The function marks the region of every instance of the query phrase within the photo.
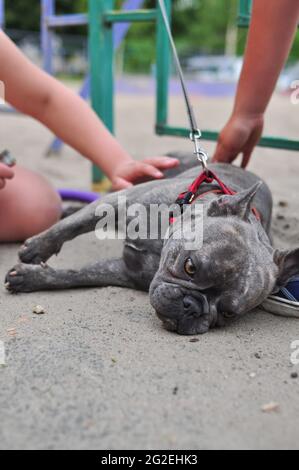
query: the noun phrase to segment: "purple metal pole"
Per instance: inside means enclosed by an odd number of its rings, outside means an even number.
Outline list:
[[[53,54],[53,46],[52,42],[53,38],[53,34],[52,30],[48,26],[48,17],[55,15],[55,0],[41,0],[41,43],[43,59],[43,66],[44,70],[50,74],[54,73],[53,72],[52,62]]]
[[[4,29],[5,23],[5,0],[0,0],[0,29]]]
[[[120,45],[125,37],[130,27],[130,23],[119,23],[114,25],[113,30],[113,31],[114,46],[116,50]],[[122,9],[126,11],[134,10],[140,8],[144,2],[144,0],[126,0],[123,5]]]

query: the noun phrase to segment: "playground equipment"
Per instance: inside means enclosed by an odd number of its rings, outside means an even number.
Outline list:
[[[5,25],[5,5],[4,0],[0,0],[0,29],[3,29]]]
[[[157,134],[163,136],[189,137],[190,129],[168,126],[168,93],[170,52],[167,35],[158,4],[156,9],[135,11],[129,12],[113,10],[114,0],[89,0],[89,35],[91,78],[91,94],[93,108],[113,133],[113,44],[112,27],[114,23],[131,21],[155,21],[157,29],[157,65],[156,122],[155,129]],[[258,145],[278,149],[299,150],[299,141],[285,138],[271,136],[262,138]],[[251,1],[241,0],[239,11],[239,25],[245,27],[250,23]],[[218,131],[202,130],[202,140],[217,141],[218,137]],[[171,0],[164,0],[169,18],[171,13]],[[93,181],[98,181],[99,175],[95,172]]]
[[[55,30],[62,27],[68,27],[88,24],[88,14],[56,15],[55,10],[56,0],[41,0],[41,43],[43,59],[43,67],[48,73],[53,74],[53,68],[52,64],[53,60],[53,35]],[[115,50],[118,48],[124,39],[130,27],[130,23],[122,23],[115,26],[113,33],[113,45]],[[79,93],[83,99],[88,99],[90,96],[90,76],[86,75]],[[122,9],[128,11],[139,8],[142,4],[144,0],[126,0],[123,5]],[[59,138],[55,138],[48,151],[48,154],[57,153],[61,150],[63,143]]]
[[[252,4],[252,0],[240,0],[239,5],[238,25],[240,27],[248,27],[250,23],[251,12]]]
[[[45,71],[52,73],[52,38],[54,29],[64,26],[69,26],[89,24],[90,76],[86,78],[79,94],[86,99],[91,94],[92,106],[112,133],[114,129],[113,106],[114,85],[113,68],[113,54],[124,38],[132,22],[141,21],[148,21],[155,22],[157,27],[157,122],[166,123],[167,108],[163,109],[158,105],[159,100],[164,104],[167,99],[168,87],[169,65],[170,60],[168,43],[165,34],[160,9],[146,10],[140,10],[136,9],[144,2],[139,0],[128,0],[124,2],[123,9],[113,12],[114,1],[101,0],[89,1],[89,14],[59,15],[55,15],[55,0],[42,0],[41,40],[44,60],[43,60]],[[93,167],[93,175],[94,189],[101,190],[106,186],[104,176],[97,167]],[[59,151],[62,143],[58,138],[51,144],[50,151]],[[167,0],[167,11],[170,16],[171,2]],[[110,18],[105,15],[111,10]],[[114,23],[118,26],[113,28]]]
[[[173,127],[168,125],[168,100],[170,61],[170,50],[166,31],[163,22],[161,13],[158,4],[155,9],[138,10],[143,1],[137,0],[126,0],[122,10],[114,10],[115,0],[89,0],[89,14],[65,15],[55,16],[55,0],[42,0],[42,19],[41,23],[42,35],[42,45],[44,57],[44,67],[48,72],[52,72],[52,38],[54,29],[64,26],[88,24],[89,28],[90,77],[86,77],[80,93],[82,97],[87,98],[89,94],[89,88],[93,108],[109,129],[113,132],[114,128],[113,102],[114,96],[113,55],[115,49],[124,38],[131,22],[153,22],[156,26],[157,35],[156,46],[157,53],[156,66],[156,119],[155,130],[158,135],[163,136],[189,137],[189,128]],[[261,139],[258,145],[276,149],[299,150],[299,141],[280,137],[265,137]],[[249,26],[251,11],[251,0],[240,0],[239,7],[238,26],[243,27]],[[93,168],[93,179],[96,190],[102,187],[103,176],[98,169]],[[218,137],[218,132],[211,130],[202,130],[202,140],[216,141]],[[0,0],[0,26],[4,24],[3,5],[5,0]],[[164,0],[166,5],[168,18],[171,16],[171,0]],[[50,150],[58,150],[62,144],[59,140],[55,140]]]

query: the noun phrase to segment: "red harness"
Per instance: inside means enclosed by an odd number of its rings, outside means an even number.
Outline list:
[[[195,179],[185,192],[180,193],[176,201],[176,202],[183,210],[183,206],[190,204],[196,200],[196,194],[200,187],[203,183],[207,183],[211,184],[215,180],[218,184],[220,189],[212,190],[208,191],[197,197],[202,197],[208,193],[218,193],[231,196],[237,193],[224,184],[221,180],[215,173],[208,169],[208,172],[204,171]],[[256,208],[253,208],[252,211],[256,218],[260,221],[260,216]],[[170,220],[170,224],[174,222],[173,216]]]

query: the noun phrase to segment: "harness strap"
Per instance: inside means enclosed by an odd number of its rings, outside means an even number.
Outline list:
[[[227,186],[225,184],[213,171],[209,170],[207,172],[203,171],[192,183],[185,192],[180,193],[176,201],[176,204],[180,205],[182,209],[185,204],[191,204],[195,200],[197,192],[200,186],[204,183],[211,183],[215,180],[218,184],[221,190],[209,191],[206,192],[217,192],[222,194],[231,196],[236,194],[236,192]],[[256,208],[252,208],[252,211],[255,216],[257,220],[260,220],[260,215]],[[173,223],[173,218],[171,220]]]

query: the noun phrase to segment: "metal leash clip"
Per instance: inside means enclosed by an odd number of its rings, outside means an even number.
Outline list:
[[[202,134],[201,133],[199,129],[197,129],[195,133],[193,130],[190,134],[190,139],[194,144],[194,153],[201,164],[202,166],[204,171],[207,172],[207,170],[208,154],[200,147],[199,142],[200,139]]]

